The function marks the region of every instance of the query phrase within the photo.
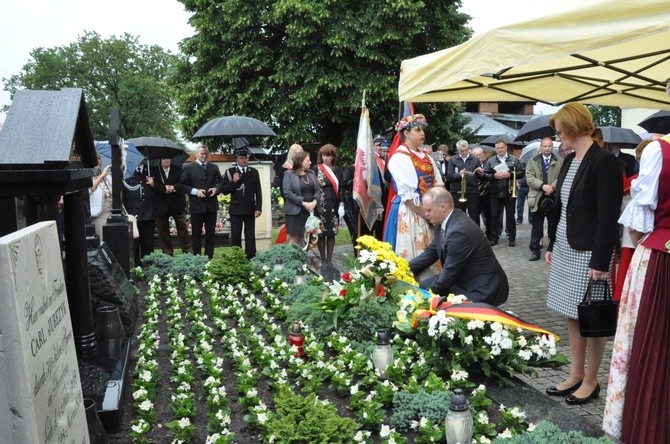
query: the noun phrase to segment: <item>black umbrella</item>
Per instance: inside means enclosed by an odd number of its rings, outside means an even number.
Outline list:
[[[545,137],[555,137],[555,132],[549,125],[549,121],[553,115],[541,115],[530,120],[523,125],[518,132],[515,141],[532,141],[537,139],[541,139]]]
[[[670,111],[662,110],[651,115],[639,123],[638,125],[646,130],[650,133],[654,133],[665,134],[670,133]]]
[[[599,127],[603,134],[603,141],[607,143],[615,144],[620,146],[624,145],[635,146],[641,141],[641,137],[632,130],[627,128],[614,127],[610,126]]]
[[[173,158],[184,154],[184,149],[171,140],[166,138],[158,137],[140,137],[127,140],[132,144],[149,159]]]
[[[276,136],[276,133],[266,124],[258,119],[242,116],[233,115],[216,118],[208,122],[198,129],[192,138],[217,137],[230,137],[235,138],[239,137],[252,136],[264,137],[267,136]]]
[[[497,141],[501,140],[508,144],[514,144],[521,145],[521,143],[514,143],[515,138],[515,134],[503,133],[505,134],[493,135],[489,136],[482,140],[479,144],[484,145],[494,146]]]

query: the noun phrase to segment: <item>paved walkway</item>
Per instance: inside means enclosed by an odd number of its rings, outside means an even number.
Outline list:
[[[557,344],[557,350],[570,357],[569,344],[567,338],[567,325],[565,318],[546,308],[546,300],[549,266],[544,261],[544,250],[541,261],[528,262],[529,253],[530,225],[526,220],[523,224],[517,226],[517,247],[508,247],[507,239],[503,236],[493,250],[506,272],[510,283],[510,295],[508,301],[501,307],[513,312],[523,320],[536,324],[557,334],[561,339]],[[535,389],[530,398],[541,399],[546,408],[537,408],[536,404],[528,404],[524,390],[519,390],[516,405],[525,405],[532,422],[536,422],[544,416],[553,421],[558,417],[564,417],[568,423],[572,417],[576,420],[574,429],[578,429],[591,436],[603,434],[601,427],[612,347],[612,341],[609,339],[600,372],[601,398],[582,406],[568,406],[562,397],[550,397],[543,394],[546,388],[557,384],[566,379],[569,372],[569,365],[554,369],[538,369],[538,377],[521,376],[525,388]],[[353,255],[353,248],[349,245],[336,247],[333,263],[338,270],[344,270],[345,255]],[[309,261],[317,268],[319,263],[318,254],[312,251]],[[529,407],[539,411],[530,413]],[[546,412],[547,405],[552,412]]]

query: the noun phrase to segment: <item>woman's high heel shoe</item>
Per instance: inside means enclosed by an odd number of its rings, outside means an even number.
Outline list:
[[[580,405],[588,403],[592,399],[598,399],[600,391],[600,387],[599,382],[594,389],[591,394],[583,398],[579,398],[574,396],[575,395],[570,395],[566,397],[566,403],[570,405]]]
[[[565,396],[570,394],[576,390],[581,386],[582,382],[581,380],[574,385],[568,388],[564,389],[558,389],[557,387],[553,387],[546,389],[546,391],[547,395],[552,396]]]

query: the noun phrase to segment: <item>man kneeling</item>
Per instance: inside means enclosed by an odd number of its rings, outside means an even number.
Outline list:
[[[443,267],[440,273],[421,282],[421,288],[430,289],[433,293],[445,296],[451,293],[464,295],[473,302],[482,302],[497,306],[505,302],[508,298],[509,288],[507,276],[494,254],[489,242],[480,228],[461,210],[455,209],[452,195],[443,188],[436,187],[430,189],[423,198],[422,204],[428,221],[435,227],[434,239],[426,250],[408,263],[415,276],[422,272],[439,259]]]

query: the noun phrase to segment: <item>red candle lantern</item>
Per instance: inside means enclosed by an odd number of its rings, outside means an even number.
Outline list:
[[[297,357],[301,357],[305,355],[305,352],[303,346],[305,338],[300,326],[300,322],[294,322],[291,327],[289,334],[289,343],[293,346],[297,346],[297,351],[294,356]]]

